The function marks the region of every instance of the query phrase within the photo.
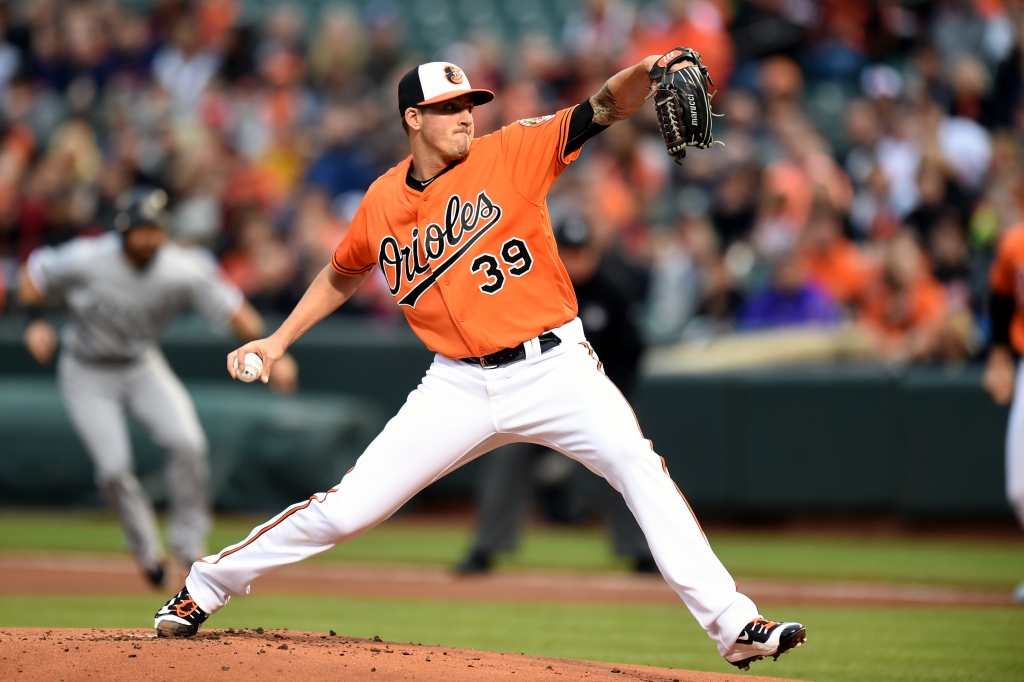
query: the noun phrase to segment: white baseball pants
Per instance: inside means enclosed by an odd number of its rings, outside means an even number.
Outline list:
[[[724,654],[734,644],[743,627],[759,613],[750,599],[737,592],[735,583],[712,550],[691,511],[650,442],[644,438],[629,404],[601,369],[601,363],[585,339],[579,319],[553,331],[563,343],[541,355],[536,339],[526,343],[529,359],[503,367],[486,369],[437,355],[422,382],[337,487],[292,506],[252,532],[244,541],[194,563],[185,583],[191,595],[208,614],[220,609],[232,595],[247,594],[251,581],[277,567],[305,559],[355,537],[388,518],[418,491],[474,458],[508,442],[526,441],[545,445],[581,462],[620,491],[644,532],[662,574]]]
[[[1015,389],[1007,427],[1006,442],[1006,488],[1007,498],[1022,526],[1024,526],[1024,361],[1018,364],[1015,382]]]

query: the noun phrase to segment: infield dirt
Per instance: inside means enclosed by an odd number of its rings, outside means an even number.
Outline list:
[[[462,578],[450,570],[314,564],[282,568],[253,582],[253,594],[286,593],[463,600],[494,600],[555,602],[680,604],[679,598],[660,576],[500,573]],[[770,581],[739,578],[739,589],[757,602],[838,606],[926,606],[1011,606],[1010,590],[961,589],[937,586],[893,585],[862,583]],[[122,557],[0,557],[0,594],[144,594],[153,592],[132,560]],[[184,575],[174,571],[167,583],[174,588],[182,583]]]
[[[159,639],[146,630],[82,629],[0,629],[0,680],[30,681],[165,680],[300,680],[325,679],[364,680],[443,680],[455,682],[569,680],[679,682],[778,682],[778,678],[698,672],[490,652],[415,644],[407,644],[303,632],[248,630],[210,630],[190,639]]]

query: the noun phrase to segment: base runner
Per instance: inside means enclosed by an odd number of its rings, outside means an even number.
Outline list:
[[[128,413],[143,426],[154,441],[167,451],[168,535],[173,556],[187,567],[205,554],[210,512],[208,445],[191,398],[159,349],[159,337],[183,309],[194,308],[212,323],[228,325],[243,340],[257,338],[265,332],[262,319],[237,288],[223,279],[212,255],[202,249],[167,243],[167,194],[161,189],[139,186],[119,196],[112,234],[74,240],[55,248],[43,247],[33,252],[21,274],[19,295],[32,320],[25,330],[25,345],[36,360],[48,365],[57,347],[57,332],[39,315],[46,295],[65,300],[70,315],[57,368],[58,384],[69,416],[94,465],[97,486],[121,522],[128,546],[152,585],[162,588],[165,575],[165,557],[151,501],[135,474],[127,421]],[[289,355],[274,382],[280,390],[293,391],[297,370]]]
[[[501,445],[525,441],[550,447],[583,463],[619,491],[642,528],[661,572],[730,663],[742,668],[767,655],[776,657],[806,640],[802,624],[764,620],[719,561],[663,462],[643,435],[628,402],[605,375],[598,354],[584,336],[571,283],[559,259],[546,204],[547,190],[590,138],[639,110],[657,78],[670,70],[694,80],[701,72],[698,54],[678,49],[663,57],[653,56],[613,76],[594,97],[554,115],[517,121],[490,135],[474,140],[473,108],[494,99],[490,91],[474,89],[457,65],[441,62],[422,64],[403,76],[398,87],[398,105],[413,154],[373,183],[333,257],[280,328],[269,338],[246,344],[228,356],[228,370],[234,376],[234,359],[254,352],[263,359],[263,381],[292,342],[347,300],[374,267],[380,267],[414,331],[437,356],[417,389],[336,487],[287,509],[234,546],[194,563],[182,590],[155,614],[158,635],[193,636],[208,616],[223,607],[231,596],[247,594],[251,581],[277,567],[305,559],[355,537],[388,518],[418,491],[469,461]],[[664,116],[678,134],[682,102]],[[684,150],[677,140],[668,151],[679,158]],[[711,134],[694,140],[691,146],[708,146]],[[692,108],[693,121],[711,112]]]
[[[1012,403],[1007,428],[1005,446],[1006,488],[1007,498],[1020,523],[1024,527],[1024,372],[1020,371],[1019,359],[1024,352],[1024,225],[1011,228],[1000,241],[990,275],[990,311],[992,323],[992,341],[984,378],[985,387],[999,405]],[[1024,581],[1014,592],[1014,602],[1024,603]]]

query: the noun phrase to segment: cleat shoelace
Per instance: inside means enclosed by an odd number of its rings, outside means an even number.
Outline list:
[[[770,621],[760,618],[750,622],[749,627],[755,632],[767,634],[771,629],[780,624],[780,622]]]

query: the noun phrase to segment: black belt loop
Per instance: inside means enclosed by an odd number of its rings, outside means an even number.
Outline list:
[[[514,347],[500,350],[490,355],[461,358],[462,362],[479,366],[484,369],[493,369],[509,365],[526,359],[525,343],[521,343]],[[546,332],[538,337],[542,354],[559,345],[562,340],[552,332]]]

